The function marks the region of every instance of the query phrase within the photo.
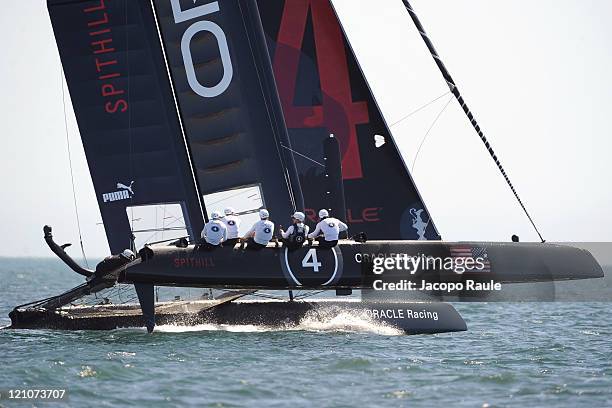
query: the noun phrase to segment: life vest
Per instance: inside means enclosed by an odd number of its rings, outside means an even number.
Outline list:
[[[291,246],[302,246],[306,240],[306,236],[307,232],[304,224],[300,223],[301,224],[293,224],[293,230],[287,239]]]

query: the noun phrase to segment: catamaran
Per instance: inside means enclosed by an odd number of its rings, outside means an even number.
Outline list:
[[[80,265],[53,238],[51,226],[44,229],[46,243],[71,269],[87,278],[84,283],[62,294],[16,307],[10,314],[13,328],[100,329],[136,326],[154,330],[155,325],[196,323],[293,325],[309,314],[332,315],[348,311],[413,334],[467,330],[465,322],[451,304],[419,300],[388,300],[384,296],[307,300],[295,291],[329,291],[343,297],[355,290],[371,291],[379,276],[374,269],[375,260],[402,256],[457,260],[472,256],[481,259],[481,269],[462,273],[440,267],[430,270],[385,272],[385,282],[479,283],[485,284],[599,278],[603,270],[588,251],[549,243],[444,242],[411,176],[330,0],[47,0],[48,8],[111,253],[118,254],[130,247],[137,253],[136,258],[91,270]],[[194,247],[214,205],[234,197],[245,216],[265,207],[278,219],[303,209],[312,222],[319,207],[348,222],[352,235],[328,250],[311,243],[293,251],[274,243],[259,252],[229,246],[201,252]],[[454,98],[458,101],[534,228],[539,231],[408,1],[401,0]],[[210,287],[224,292],[221,296],[160,301],[156,291],[161,287],[190,287],[207,294]],[[244,300],[262,290],[288,291],[289,299]],[[171,222],[159,224],[158,208],[173,214]],[[125,288],[135,288],[136,298],[119,296]],[[162,243],[150,238],[160,231],[167,233]],[[438,291],[430,290],[426,295],[440,299]],[[119,300],[106,295],[110,290],[118,294]]]

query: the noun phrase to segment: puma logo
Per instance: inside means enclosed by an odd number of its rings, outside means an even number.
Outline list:
[[[132,195],[134,195],[134,193],[132,189],[132,187],[134,183],[132,180],[129,186],[125,186],[127,185],[121,183],[117,183],[117,188],[120,189],[127,190]]]
[[[133,186],[135,181],[131,181],[129,186],[122,183],[117,183],[116,185],[117,191],[102,194],[103,201],[104,203],[117,201],[131,199],[134,195]]]

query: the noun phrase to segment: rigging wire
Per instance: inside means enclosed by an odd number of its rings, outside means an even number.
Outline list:
[[[389,125],[389,127],[395,126],[436,102],[447,95],[451,94],[451,91],[449,90],[417,108],[401,118],[394,122]],[[325,165],[317,161],[306,155],[296,151],[286,146],[281,144],[281,147],[310,161],[322,167],[325,167]],[[427,133],[429,133],[439,118],[439,115],[430,128]],[[440,114],[445,110],[447,105],[450,103],[451,97]]]
[[[272,294],[258,291],[260,292],[254,292],[248,295],[249,296],[257,297],[265,299],[274,300],[284,300],[285,298],[281,296],[277,296]],[[225,293],[229,293],[233,292],[233,290],[219,289],[220,292]]]
[[[128,0],[124,0],[125,25],[126,31],[126,49],[127,81],[127,95],[128,107],[131,102],[131,86],[130,51],[129,34],[130,30],[128,18]],[[131,122],[131,111],[129,108],[127,112],[128,120],[128,137],[129,151],[128,160],[131,182],[134,178],[133,153],[133,146]],[[136,251],[134,229],[134,209],[132,205],[130,208],[130,216],[131,220],[130,225],[130,234],[129,241],[131,250]]]
[[[297,300],[301,300],[314,296],[318,295],[322,293],[326,292],[326,290],[318,290],[320,291],[315,291],[307,292],[299,295],[294,296],[294,299]]]
[[[203,196],[200,192],[199,184],[197,180],[190,149],[188,143],[182,116],[181,117],[178,101],[177,92],[175,88],[170,70],[170,65],[166,48],[162,37],[158,15],[153,0],[149,1],[153,13],[154,21],[160,47],[162,52],[165,70],[167,79],[169,79],[169,83],[172,93],[172,97],[177,114],[178,122],[180,127],[181,135],[191,175],[191,180],[196,193],[197,203],[200,209],[201,216],[204,223],[208,220],[203,201]]]
[[[452,95],[451,96],[446,103],[442,109],[435,118],[425,134],[418,148],[413,160],[412,165],[411,172],[414,173],[415,165],[422,147],[424,144],[431,131],[449,105],[453,98]]]
[[[285,183],[287,187],[291,203],[293,207],[293,211],[297,211],[297,204],[291,179],[288,168],[283,155],[279,146],[284,147],[280,138],[279,129],[272,125],[272,131],[275,141],[276,141],[275,146],[279,156],[281,164],[285,171],[284,172]],[[262,81],[262,76],[259,69],[255,69],[256,72],[260,89],[264,98],[264,104],[270,123],[278,123],[274,110],[269,107],[271,102],[265,95],[264,89]],[[238,1],[238,5],[241,15],[243,16],[242,21],[248,41],[247,41],[253,62],[256,62],[255,53],[252,46],[252,42],[249,36],[249,30],[246,24],[247,19],[244,18],[243,7]],[[263,81],[269,88],[268,78],[263,74]],[[299,204],[303,205],[303,202]]]
[[[288,150],[293,153],[298,155],[322,167],[326,167],[323,164],[307,156],[288,147],[282,144],[281,143],[281,147]]]
[[[160,229],[156,228],[155,232],[146,239],[141,241],[143,243],[147,243],[153,238],[161,232],[162,232],[178,222],[184,221],[184,217],[177,217],[173,216],[174,220],[167,224],[163,220],[162,223],[162,229]],[[175,230],[174,228],[186,229],[186,226],[181,225],[180,227],[172,227],[173,230]],[[161,208],[164,208],[164,214],[165,212],[165,206]],[[158,206],[157,205],[156,210],[157,212],[157,207],[161,207],[162,206]],[[169,240],[173,240],[175,238],[173,238]],[[163,233],[162,235],[162,240],[163,238]],[[136,231],[134,232],[138,232],[140,231]],[[164,242],[165,240],[161,241]]]
[[[546,242],[543,237],[525,206],[506,172],[490,144],[466,103],[455,82],[439,56],[432,42],[408,0],[402,0],[405,7],[422,38],[437,66],[448,85],[451,92],[455,97],[474,128],[491,157],[494,161],[505,180],[528,219],[542,242]]]
[[[163,208],[162,228],[161,231],[161,238],[163,241],[164,237],[164,232],[166,228],[166,205],[164,204],[162,208]]]
[[[151,242],[146,241],[145,243],[150,246],[163,243],[167,243],[173,241],[175,241],[181,239],[185,239],[189,241],[192,238],[188,235],[185,235],[185,236],[173,238],[169,238],[161,241],[157,241]]]
[[[181,231],[185,230],[185,226],[171,227],[165,226],[167,227],[161,228],[151,228],[139,230],[135,230],[132,232],[137,233],[160,232],[169,231]],[[172,237],[167,239],[172,240]],[[162,241],[166,241],[164,240],[162,236]]]
[[[299,290],[294,293],[294,300],[300,300],[314,296],[329,291],[327,290],[307,290],[299,291]],[[249,296],[257,297],[265,299],[272,300],[284,301],[288,298],[285,296],[280,296],[269,293],[259,291],[248,295]],[[227,293],[234,292],[231,290],[218,289],[223,293]]]
[[[170,227],[178,222],[184,222],[184,217],[178,217],[165,209],[165,205],[155,205],[155,229],[150,229],[136,230],[132,228],[132,234],[139,233],[151,232],[156,231],[146,239],[138,239],[142,244],[147,243],[152,244],[154,243],[148,242],[157,235],[164,230],[172,231],[183,230],[187,227],[183,225],[176,227]],[[172,218],[173,220],[169,224],[165,224],[165,221],[163,221],[163,228],[159,228],[158,223],[159,219],[158,214],[158,208],[164,208],[164,214],[167,213],[171,215],[168,217],[162,217],[165,219]],[[170,241],[178,238],[172,238],[167,240],[159,241],[156,243]],[[138,221],[143,218],[136,218],[133,220]],[[133,209],[132,207],[129,209]]]
[[[236,197],[243,194],[252,193],[252,191],[247,189],[244,190],[239,192],[228,196],[210,203],[207,203],[208,206],[211,206],[225,201],[231,198]]]
[[[60,69],[62,96],[65,132],[67,147],[68,159],[70,171],[73,199],[78,231],[79,237],[80,246],[84,262],[89,269],[89,266],[87,258],[85,253],[79,214],[76,193],[73,168],[71,156],[71,152],[67,119],[66,104],[65,99],[64,80],[64,76],[62,71]]]
[[[405,116],[396,121],[389,125],[389,127],[391,127],[395,126],[405,120],[434,103],[440,99],[450,94],[451,92],[452,91],[447,91],[447,92],[439,96],[414,110]]]

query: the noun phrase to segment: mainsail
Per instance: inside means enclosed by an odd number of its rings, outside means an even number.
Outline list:
[[[192,0],[48,0],[48,6],[63,66],[111,250],[114,254],[130,246],[134,229],[126,210],[147,206],[171,204],[180,206],[187,233],[193,238],[198,237],[207,216],[203,195],[236,188],[256,186],[260,189],[264,204],[275,214],[286,216],[303,205],[299,182],[278,97],[264,35],[255,0],[219,0],[196,6]]]
[[[276,216],[285,217],[303,205],[293,156],[284,148],[290,145],[277,93],[259,14],[255,0],[221,0],[194,5],[193,0],[153,0],[161,32],[189,147],[202,195],[240,187],[259,185],[263,193],[264,203]]]
[[[332,133],[338,138],[341,147],[344,183],[347,207],[347,220],[353,230],[366,232],[370,239],[440,239],[439,235],[406,167],[329,0],[258,0],[259,6],[273,62],[275,77],[297,163],[308,214],[314,218],[315,209],[327,207],[323,164],[323,141]]]
[[[78,1],[48,0],[48,7],[64,70],[111,252],[116,253],[131,245],[132,231],[126,210],[130,207],[171,203],[180,204],[188,231],[194,237],[202,228],[203,218],[201,205],[182,138],[181,131],[149,2],[132,0],[106,1]]]

